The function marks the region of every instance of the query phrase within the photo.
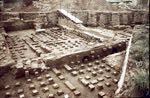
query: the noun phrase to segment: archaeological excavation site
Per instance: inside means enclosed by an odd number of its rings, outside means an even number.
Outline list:
[[[0,0],[0,98],[149,98],[149,78],[146,76],[149,75],[149,60],[148,62],[149,54],[149,45],[148,47],[149,39],[149,0]],[[143,78],[139,81],[143,82],[136,82],[138,72],[144,73]],[[143,83],[144,86],[140,87],[140,83]]]

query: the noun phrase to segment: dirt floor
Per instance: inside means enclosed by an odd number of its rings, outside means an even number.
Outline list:
[[[18,98],[19,95],[24,94],[26,98],[37,98],[37,96],[40,96],[42,98],[47,98],[48,94],[52,93],[53,94],[55,95],[55,98],[63,98],[64,95],[67,94],[72,98],[97,98],[98,96],[98,92],[102,91],[106,93],[107,96],[111,97],[113,96],[116,89],[117,85],[114,81],[114,79],[117,79],[118,80],[120,76],[120,72],[119,70],[115,70],[114,66],[117,64],[121,67],[120,63],[121,65],[120,59],[115,61],[117,63],[111,63],[111,65],[107,63],[101,63],[104,62],[109,62],[110,59],[116,57],[116,56],[111,55],[113,56],[106,57],[103,61],[99,60],[94,61],[87,64],[71,65],[69,65],[69,66],[74,69],[72,70],[77,72],[77,75],[73,76],[71,72],[68,72],[65,68],[59,69],[57,70],[60,70],[61,74],[65,79],[64,80],[60,80],[56,74],[50,69],[51,70],[45,70],[37,76],[31,75],[27,78],[25,78],[15,79],[14,74],[13,76],[13,71],[11,71],[6,74],[2,77],[1,76],[0,83],[1,87],[9,85],[11,87],[7,89],[2,89],[0,93],[1,97],[2,98],[4,98],[6,92],[10,92],[12,94],[11,98]],[[81,91],[81,95],[77,97],[73,93],[64,83],[66,81],[70,81],[71,85],[72,83],[80,93]],[[86,86],[83,85],[79,80],[81,77],[86,79],[89,83],[94,85],[95,89],[92,91]],[[59,88],[57,89],[54,89],[52,85],[48,84],[48,79],[46,78],[46,74],[48,74],[55,80],[53,81],[59,85]],[[34,84],[35,85],[35,89],[37,89],[39,93],[35,96],[32,96],[32,93],[29,87],[30,84]],[[60,96],[57,94],[58,89],[63,89],[64,94]],[[100,84],[98,83],[102,84],[103,88],[102,90],[98,90],[97,88],[97,84]],[[42,87],[41,88],[40,83],[41,81],[46,82],[46,86]],[[49,91],[45,92],[41,91],[44,87],[48,87]],[[119,55],[119,52],[117,58],[122,58],[123,54],[121,52]],[[15,84],[18,82],[22,83],[21,84],[20,86],[16,87],[15,88]],[[23,89],[23,92],[18,94],[17,91],[19,89]],[[33,81],[30,83],[27,83],[27,79],[31,79]],[[95,76],[91,74],[95,71],[97,75]],[[42,78],[42,80],[37,80],[38,76]],[[108,82],[112,86],[106,86]],[[100,80],[100,78],[104,79],[105,80]],[[115,71],[118,74],[114,74]],[[92,82],[93,80],[97,82]],[[99,62],[99,64],[95,63],[98,62]]]

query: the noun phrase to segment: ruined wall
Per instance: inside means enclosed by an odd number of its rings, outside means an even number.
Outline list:
[[[84,11],[72,11],[70,12],[84,22],[85,25],[92,26],[100,26],[104,27],[109,26],[124,25],[139,24],[148,24],[149,22],[149,12],[147,11],[127,11],[113,12],[103,11],[105,12],[101,11],[103,12],[98,11],[92,12],[88,11],[84,10],[86,11],[82,10]]]
[[[112,44],[110,45],[105,46],[107,45],[101,45],[97,47],[95,47],[91,49],[76,53],[73,54],[60,56],[53,59],[45,58],[44,57],[44,62],[45,62],[47,66],[56,67],[58,68],[63,67],[64,64],[70,64],[71,66],[71,62],[75,62],[73,63],[75,64],[79,63],[77,62],[86,63],[93,60],[100,58],[102,58],[108,55],[122,51],[124,51],[126,48],[126,41],[117,42],[117,41]],[[85,60],[87,59],[88,61]]]
[[[29,29],[33,29],[35,24],[35,23],[39,23],[37,22],[40,21],[43,26],[44,27],[48,27],[53,25],[57,25],[58,21],[57,17],[58,19],[57,13],[54,12],[42,13],[43,12],[39,13],[35,12],[35,13],[31,12],[25,13],[27,12],[6,12],[4,13],[0,13],[0,24],[4,26],[7,32],[8,31],[20,30]],[[43,14],[45,15],[40,15]],[[38,18],[39,20],[37,20]],[[45,24],[46,23],[48,24]]]

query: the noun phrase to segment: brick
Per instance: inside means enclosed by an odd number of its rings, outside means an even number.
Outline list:
[[[54,98],[54,94],[50,94],[49,93],[48,98]]]
[[[49,88],[48,87],[44,87],[42,90],[44,93],[49,91]]]
[[[25,96],[26,95],[23,94],[19,95],[19,98],[25,98]]]
[[[105,72],[110,72],[111,70],[111,69],[107,67],[105,70],[107,71]]]
[[[96,80],[91,80],[91,84],[97,84],[99,82]]]
[[[35,85],[33,84],[32,83],[29,87],[30,90],[35,89]]]
[[[57,95],[60,96],[64,94],[64,93],[60,88],[57,92]]]
[[[105,65],[101,64],[103,65],[100,65],[100,68],[105,68]]]
[[[96,65],[99,65],[100,63],[97,59],[95,62]]]
[[[54,73],[58,76],[62,74],[61,73],[58,69],[54,68],[52,69]]]
[[[42,79],[42,77],[40,76],[36,78],[38,79],[36,80],[41,81]]]
[[[68,88],[72,91],[76,90],[76,87],[72,85],[69,81],[66,81],[65,84]]]
[[[85,76],[86,81],[87,80],[90,80],[92,78],[89,76]]]
[[[87,72],[91,72],[92,71],[89,67],[87,70]]]
[[[10,89],[10,85],[7,85],[4,87],[5,89],[6,90]]]
[[[32,83],[32,80],[31,79],[27,79],[27,83]]]
[[[32,90],[32,95],[34,96],[38,95],[39,91],[38,93],[38,90]]]
[[[57,77],[61,80],[65,80],[65,77],[62,75],[61,75]]]
[[[90,64],[89,62],[88,67],[92,67],[93,66],[91,62]]]
[[[17,87],[21,86],[21,83],[20,82],[16,82],[15,85],[15,87]]]
[[[106,80],[107,79],[108,79],[112,78],[108,75],[105,75]]]
[[[55,83],[54,85],[53,83],[53,88],[56,89],[60,88],[59,87],[59,85]]]
[[[73,92],[75,96],[80,96],[81,94],[81,92],[77,90],[76,90]]]
[[[86,86],[90,83],[86,80],[84,79],[82,79],[80,80],[83,85]]]
[[[96,87],[92,84],[89,84],[88,87],[92,92],[95,88]]]
[[[101,68],[98,72],[99,74],[103,74],[103,70]]]
[[[42,81],[41,83],[40,81],[40,86],[43,87],[47,86],[46,85],[46,83]]]
[[[117,79],[113,79],[113,81],[116,85],[118,82],[118,80]]]
[[[70,73],[74,76],[77,76],[78,72],[77,71],[73,71]]]
[[[97,72],[93,71],[92,74],[92,76],[95,76],[93,77],[97,76]]]
[[[50,74],[46,74],[45,78],[47,78],[45,79],[51,78]]]
[[[85,67],[85,65],[83,64],[81,64],[81,69],[84,69]]]
[[[112,85],[108,82],[107,82],[104,84],[108,87],[110,87]]]
[[[99,82],[104,81],[104,78],[97,78],[97,79]]]
[[[100,90],[104,89],[103,88],[103,85],[100,83],[97,84],[97,89]]]
[[[6,98],[11,97],[12,96],[11,92],[6,92],[5,95]]]
[[[48,81],[49,84],[54,84],[54,82],[53,78],[49,78]]]
[[[94,65],[93,70],[97,71],[95,70],[98,70],[98,68],[99,67],[95,66]]]
[[[84,70],[79,70],[79,74],[84,74]]]
[[[105,92],[102,92],[102,91],[98,93],[98,98],[104,98],[102,97],[106,95]]]
[[[73,69],[69,66],[66,64],[65,63],[64,68],[69,72],[71,72]]]
[[[18,89],[17,92],[19,94],[23,93],[25,91],[22,89]]]

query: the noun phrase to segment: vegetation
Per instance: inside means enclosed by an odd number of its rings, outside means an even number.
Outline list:
[[[149,33],[148,29],[144,28],[147,26],[140,26],[142,27],[135,28],[133,31],[133,39],[131,51],[131,59],[132,59],[137,62],[141,62],[141,64],[135,64],[135,68],[131,70],[131,73],[135,74],[130,78],[131,88],[129,92],[130,92],[131,96],[136,96],[140,97],[139,96],[143,98],[143,97],[148,96],[149,96]]]

